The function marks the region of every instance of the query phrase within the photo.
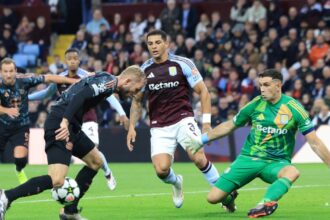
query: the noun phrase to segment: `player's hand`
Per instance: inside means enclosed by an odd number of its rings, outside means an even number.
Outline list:
[[[68,129],[69,124],[68,120],[64,118],[63,119],[60,125],[60,128],[55,131],[56,134],[55,139],[58,140],[63,140],[68,141],[69,139],[69,127]]]
[[[119,117],[120,125],[124,126],[125,130],[128,130],[129,128],[129,120],[126,115],[120,115]]]
[[[129,150],[129,151],[133,151],[134,147],[133,143],[135,143],[136,133],[135,128],[130,127],[127,135],[127,146]]]
[[[203,123],[202,128],[202,132],[203,134],[208,132],[212,130],[211,124],[209,123]],[[212,145],[211,144],[211,142],[207,143],[208,146]]]
[[[6,113],[9,117],[13,119],[18,117],[20,115],[19,110],[19,108],[15,107],[11,108],[7,108],[6,110]]]

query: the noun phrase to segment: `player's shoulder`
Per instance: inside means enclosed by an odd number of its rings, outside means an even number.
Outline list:
[[[140,68],[143,70],[141,71],[145,71],[146,68],[150,66],[154,63],[153,58],[151,58],[149,59],[142,64]]]
[[[182,66],[187,66],[191,68],[192,70],[195,66],[193,62],[193,61],[186,57],[181,56],[172,54],[169,54],[169,60],[173,62],[175,62]]]
[[[294,106],[301,106],[300,102],[292,97],[285,95],[284,94],[281,101],[283,105],[284,104],[291,107]]]

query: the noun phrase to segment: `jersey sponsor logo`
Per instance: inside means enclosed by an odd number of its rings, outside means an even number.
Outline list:
[[[102,93],[107,89],[105,84],[103,83],[99,83],[101,84],[92,84],[92,87],[95,93],[95,96],[100,95],[98,94]]]
[[[154,78],[155,77],[152,71],[147,77],[148,78]]]
[[[287,134],[288,130],[287,129],[283,129],[270,127],[263,127],[262,125],[258,125],[256,126],[257,130],[264,132],[262,133],[273,134]]]
[[[163,82],[156,84],[149,84],[148,86],[150,91],[151,90],[157,90],[170,88],[174,88],[179,86],[179,81],[176,81],[172,82]]]
[[[169,66],[169,73],[172,77],[173,76],[177,75],[177,70],[175,66],[171,66],[170,68]]]
[[[197,68],[196,67],[192,69],[192,75],[195,76],[199,74],[199,72]]]
[[[285,114],[281,114],[280,117],[280,121],[282,125],[288,124],[289,119],[289,115]]]

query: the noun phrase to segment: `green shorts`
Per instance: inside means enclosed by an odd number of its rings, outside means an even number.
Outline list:
[[[291,163],[285,160],[281,161],[266,160],[254,157],[250,157],[242,155],[239,155],[237,159],[230,165],[230,167],[225,170],[216,183],[215,186],[225,192],[229,193],[236,189],[240,188],[251,181],[257,177],[261,178],[264,182],[271,183],[278,179],[278,174],[280,170],[286,166],[291,165]]]

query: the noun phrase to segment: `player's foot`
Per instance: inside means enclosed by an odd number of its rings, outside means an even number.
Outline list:
[[[116,181],[115,177],[114,176],[112,172],[110,175],[106,176],[107,184],[108,187],[111,191],[115,189],[117,184]]]
[[[235,199],[237,198],[238,194],[238,193],[236,190],[232,192],[227,196],[226,200],[228,201],[221,202],[222,207],[228,212],[231,213],[235,212],[237,208],[235,204]]]
[[[183,204],[184,199],[183,190],[183,179],[182,175],[177,175],[177,181],[175,185],[173,185],[173,202],[176,208],[180,208]]]
[[[18,179],[19,183],[22,184],[26,182],[27,182],[28,179],[24,171],[24,170],[19,171],[21,172],[16,171],[16,172]]]
[[[64,208],[62,208],[59,215],[60,220],[87,220],[87,219],[81,216],[80,213],[82,211],[77,212],[79,213],[70,214],[66,214],[64,210]]]
[[[5,215],[7,208],[8,204],[8,200],[4,192],[4,190],[0,190],[0,220],[4,220],[5,219]]]
[[[269,202],[265,202],[267,203],[257,205],[255,208],[251,209],[248,213],[248,217],[251,218],[257,218],[270,215],[277,209],[278,205],[276,201],[273,201]]]
[[[191,151],[194,155],[201,147],[202,149],[203,145],[201,141],[201,136],[189,130],[190,131],[185,134],[187,134],[184,138],[182,142],[181,142],[184,148]]]

